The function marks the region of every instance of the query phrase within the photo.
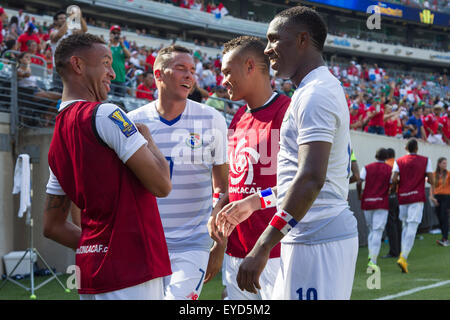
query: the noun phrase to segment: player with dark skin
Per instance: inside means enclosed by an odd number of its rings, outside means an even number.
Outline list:
[[[321,53],[315,48],[312,37],[306,30],[300,30],[290,23],[287,18],[276,17],[270,24],[267,33],[268,42],[265,53],[269,58],[276,77],[280,78],[289,79],[297,86],[308,73],[324,64]],[[298,171],[286,196],[282,209],[288,211],[298,222],[304,217],[319,193],[325,181],[331,144],[326,142],[313,142],[300,145],[298,152]],[[268,226],[259,239],[254,247],[241,264],[237,279],[240,289],[255,293],[260,289],[259,277],[268,260],[270,251],[283,237],[282,233],[272,226]],[[220,213],[217,218],[217,222],[224,234],[229,235],[237,222],[244,221],[252,212],[260,207],[259,199],[255,197],[250,197],[253,204],[249,206],[240,206],[245,210],[239,211],[225,211]],[[227,215],[234,215],[235,223],[230,223],[234,217],[227,219]]]

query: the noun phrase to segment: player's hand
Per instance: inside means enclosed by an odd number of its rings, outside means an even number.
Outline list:
[[[226,243],[225,242],[225,246],[216,242],[213,246],[210,252],[209,259],[206,272],[205,274],[204,283],[207,283],[217,275],[221,269],[224,257],[224,255],[226,247]]]
[[[217,216],[213,215],[209,218],[207,225],[208,231],[211,238],[216,242],[222,245],[226,242],[227,237],[224,236],[222,232],[220,232],[215,222]]]
[[[257,293],[257,289],[261,289],[259,281],[260,276],[262,272],[266,265],[269,258],[270,251],[264,250],[257,250],[255,253],[253,249],[246,257],[241,264],[239,268],[238,274],[236,279],[238,284],[239,288],[255,294]]]
[[[238,224],[244,221],[255,211],[260,209],[261,205],[258,194],[256,194],[243,199],[238,201],[232,202],[225,206],[217,215],[216,220],[216,224],[220,232],[222,232],[225,237],[228,237],[234,229]]]

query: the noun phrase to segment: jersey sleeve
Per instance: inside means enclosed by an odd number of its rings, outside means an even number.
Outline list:
[[[95,121],[96,130],[100,139],[109,147],[114,150],[124,164],[140,147],[147,144],[146,139],[141,135],[133,121],[128,118],[125,112],[116,105],[107,103],[100,105],[97,111]]]
[[[426,173],[433,173],[433,171],[430,159],[428,157],[427,162]]]
[[[214,114],[213,119],[215,128],[214,133],[214,150],[213,165],[221,165],[227,163],[227,146],[228,142],[227,137],[227,125],[224,117],[218,112],[214,110],[213,114]]]
[[[392,172],[399,172],[399,168],[397,163],[398,162],[394,161]]]
[[[302,97],[302,101],[296,101],[297,106],[296,107],[297,112],[296,116],[298,132],[297,143],[299,145],[315,141],[321,141],[333,143],[335,133],[338,126],[338,115],[336,110],[336,106],[332,104],[330,100],[321,94],[310,94],[312,95]]]
[[[366,173],[367,175],[366,170],[364,166],[361,170],[360,174],[360,178],[361,180],[365,180],[366,178]]]
[[[49,167],[50,174],[48,182],[46,188],[46,193],[54,195],[64,195],[66,194],[63,190],[59,183],[59,182],[54,174],[50,168]]]

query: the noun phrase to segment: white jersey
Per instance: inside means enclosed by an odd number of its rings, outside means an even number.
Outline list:
[[[293,95],[290,106],[286,113],[280,132],[280,150],[278,156],[277,188],[278,192],[277,208],[281,208],[285,195],[298,171],[298,153],[299,145],[315,141],[324,141],[332,144],[328,163],[325,183],[316,199],[309,210],[300,222],[283,239],[282,243],[300,243],[311,244],[351,238],[357,236],[357,229],[356,220],[349,208],[347,200],[350,171],[350,162],[351,150],[349,126],[349,113],[343,89],[340,83],[329,71],[327,67],[322,66],[315,69],[305,76]]]
[[[136,123],[142,123],[148,126],[155,143],[169,163],[171,172],[172,190],[167,198],[156,198],[168,246],[169,252],[180,252],[192,250],[209,250],[212,242],[207,229],[207,223],[212,211],[212,167],[226,163],[227,129],[224,117],[212,107],[187,99],[186,108],[180,116],[170,121],[163,119],[156,110],[158,99],[127,114],[129,118]]]

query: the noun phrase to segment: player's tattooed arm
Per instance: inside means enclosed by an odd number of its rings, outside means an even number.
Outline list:
[[[57,195],[47,194],[44,212],[44,223],[43,232],[44,236],[72,249],[76,250],[81,234],[81,229],[69,221],[67,219],[69,212],[71,201],[66,195]]]
[[[70,200],[67,196],[63,195],[64,196],[59,195],[55,195],[47,194],[46,209],[45,208],[46,211],[56,209],[60,209],[64,211],[67,211],[70,205]]]

